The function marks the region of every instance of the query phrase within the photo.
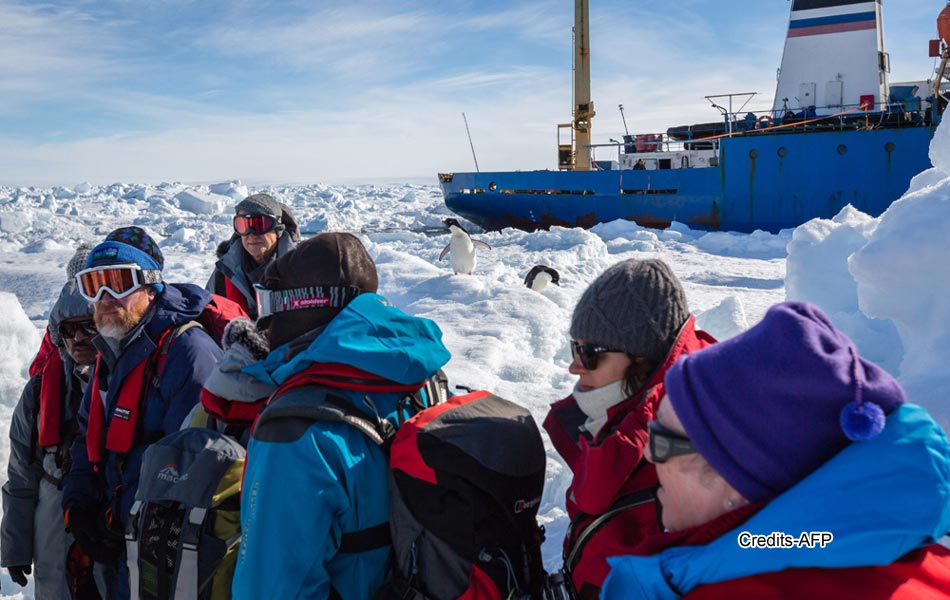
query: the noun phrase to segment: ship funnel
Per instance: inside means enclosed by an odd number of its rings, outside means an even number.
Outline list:
[[[773,104],[774,118],[780,118],[788,111],[796,113],[813,110],[819,115],[831,114],[859,106],[880,108],[887,100],[887,74],[889,70],[889,59],[885,51],[881,2],[875,0],[792,0],[788,31]]]

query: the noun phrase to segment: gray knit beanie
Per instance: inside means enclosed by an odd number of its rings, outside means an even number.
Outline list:
[[[659,361],[666,356],[677,334],[689,316],[685,295],[679,281],[665,262],[656,259],[644,260],[629,259],[611,266],[594,281],[583,294],[574,310],[570,330],[572,338],[600,344],[636,356],[647,356]]]
[[[67,281],[73,281],[78,272],[85,269],[85,265],[87,261],[88,256],[93,248],[91,244],[83,242],[77,248],[73,256],[68,263],[66,268],[67,274]]]
[[[270,195],[262,193],[258,193],[247,197],[235,206],[235,212],[242,211],[251,215],[268,215],[280,220],[282,215],[282,211],[281,204]]]

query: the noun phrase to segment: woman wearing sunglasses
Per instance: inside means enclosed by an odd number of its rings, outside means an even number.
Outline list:
[[[660,260],[629,260],[611,266],[591,284],[575,307],[570,328],[573,359],[568,371],[578,377],[573,395],[552,405],[544,424],[554,446],[574,475],[565,498],[571,523],[564,541],[564,576],[580,599],[597,598],[608,569],[606,557],[626,553],[647,536],[659,533],[654,494],[657,482],[654,466],[643,460],[648,424],[663,393],[663,375],[680,356],[716,342],[711,336],[695,329],[694,318],[689,314],[683,288],[668,266]]]
[[[816,307],[803,303],[775,305],[760,323],[737,337],[681,359],[666,376],[666,394],[649,429],[648,460],[655,464],[660,484],[658,494],[665,534],[649,538],[631,552],[639,556],[611,558],[612,571],[604,585],[603,598],[645,599],[776,598],[944,599],[950,597],[950,441],[926,411],[905,401],[904,392],[890,374],[859,356],[852,342]]]
[[[287,207],[267,194],[259,193],[247,197],[235,207],[235,215],[232,221],[234,230],[231,239],[219,245],[217,252],[218,256],[214,271],[206,287],[211,292],[228,298],[240,304],[253,319],[257,318],[258,313],[253,284],[261,282],[265,268],[277,258],[289,252],[299,240],[298,225]]]

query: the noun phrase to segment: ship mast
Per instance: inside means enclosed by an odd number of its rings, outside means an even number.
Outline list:
[[[588,0],[575,0],[575,13],[574,60],[575,64],[574,79],[574,117],[573,121],[574,139],[574,170],[586,171],[591,169],[591,121],[595,114],[590,89],[590,64]]]

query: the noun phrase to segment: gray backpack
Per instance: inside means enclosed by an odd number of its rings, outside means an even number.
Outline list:
[[[240,537],[240,495],[246,451],[237,441],[213,430],[204,428],[189,428],[166,436],[148,447],[144,453],[138,489],[127,523],[126,538],[131,595],[132,600],[225,600],[229,597]]]

